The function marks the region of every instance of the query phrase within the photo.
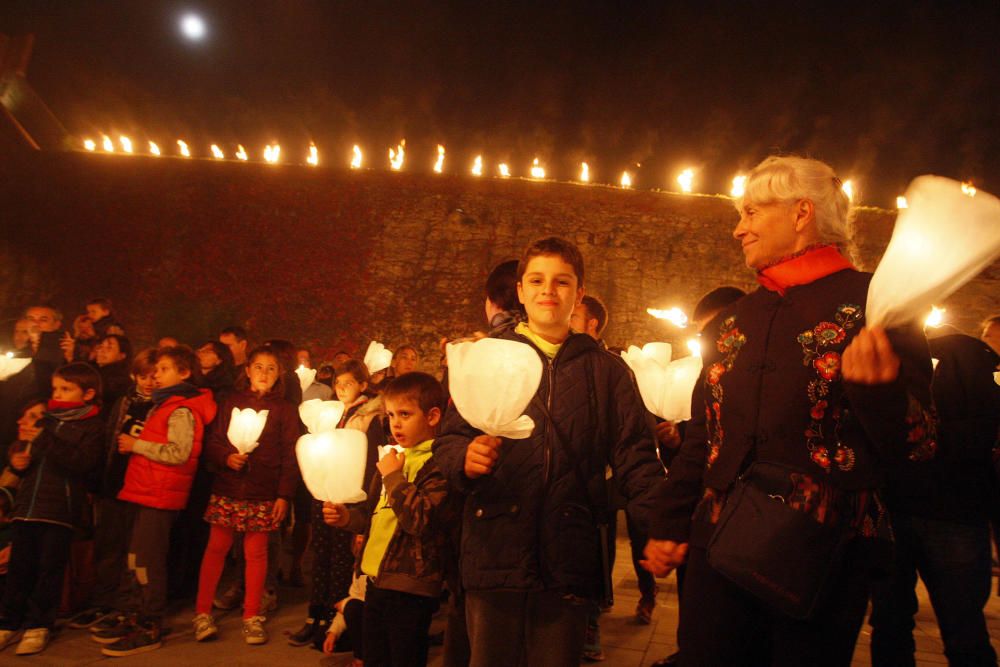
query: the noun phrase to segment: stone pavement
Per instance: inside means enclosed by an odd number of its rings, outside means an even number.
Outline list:
[[[18,659],[10,646],[0,654],[0,665],[50,665],[54,667],[79,666],[102,662],[111,665],[151,667],[242,666],[276,667],[311,665],[318,667],[341,667],[346,656],[323,657],[317,650],[287,646],[284,635],[300,628],[306,613],[306,593],[305,589],[283,588],[281,608],[269,618],[267,625],[272,640],[264,646],[249,646],[242,642],[240,616],[236,610],[219,617],[220,639],[200,645],[194,641],[190,623],[193,613],[191,604],[175,606],[170,621],[173,631],[161,649],[129,658],[114,659],[102,656],[99,645],[91,640],[87,630],[64,630],[43,654]],[[602,638],[606,659],[600,667],[645,667],[674,651],[676,646],[677,598],[673,575],[660,582],[658,605],[650,626],[636,624],[633,615],[638,598],[635,574],[632,570],[627,538],[620,533],[617,548],[618,557],[614,572],[615,604],[611,611],[601,617]],[[918,667],[945,664],[939,632],[922,584],[918,589],[921,607],[917,619],[916,642]],[[986,610],[994,645],[1000,654],[1000,598],[992,596]],[[859,638],[853,666],[862,667],[870,664],[869,635],[865,626]],[[441,666],[440,648],[432,648],[430,663],[432,667]],[[432,627],[432,633],[444,625],[439,618]]]

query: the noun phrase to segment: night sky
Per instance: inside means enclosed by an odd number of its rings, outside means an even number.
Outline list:
[[[698,169],[696,192],[726,192],[732,176],[775,151],[807,154],[830,162],[843,177],[859,180],[863,202],[890,207],[912,176],[931,171],[1000,192],[1000,2],[684,2],[342,2],[311,0],[204,2],[57,0],[7,3],[0,10],[0,33],[37,35],[28,78],[71,132],[83,136],[121,133],[166,144],[182,137],[203,154],[210,143],[255,147],[278,140],[286,153],[304,154],[310,140],[317,142],[323,161],[346,165],[351,144],[361,144],[371,165],[384,167],[387,148],[406,137],[408,170],[430,171],[437,142],[448,148],[446,171],[465,172],[475,155],[482,152],[488,169],[505,160],[519,176],[537,155],[555,179],[574,179],[580,160],[587,160],[597,181],[616,182],[623,169],[637,173],[636,187],[675,189],[674,175],[688,165]],[[177,22],[186,10],[202,14],[210,32],[200,45],[181,38]]]

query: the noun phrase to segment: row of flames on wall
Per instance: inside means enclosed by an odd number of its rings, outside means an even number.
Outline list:
[[[84,139],[82,143],[85,152],[136,154],[140,152],[129,137],[120,134],[117,144],[109,135],[102,135],[100,143],[91,138]],[[229,159],[243,162],[254,161],[243,145],[239,144],[229,157],[218,144],[211,144],[209,151],[212,159],[219,160]],[[394,171],[402,171],[406,159],[405,138],[396,147],[388,149],[389,168]],[[696,175],[695,168],[686,168],[675,177],[680,192],[693,194]],[[263,162],[271,164],[281,163],[281,147],[275,142],[264,147],[262,154]],[[747,176],[740,174],[732,179],[729,195],[735,198],[743,196]],[[354,144],[348,165],[352,169],[361,169],[364,162],[364,155],[360,146]],[[547,178],[545,168],[536,157],[528,171],[531,179],[540,180]],[[476,155],[468,171],[472,176],[481,177],[486,173],[482,155]],[[442,173],[446,154],[445,146],[438,144],[436,158],[432,168],[435,173]],[[304,163],[313,166],[320,166],[318,147],[311,142]],[[592,183],[591,168],[587,162],[582,162],[577,180],[582,183]],[[175,155],[184,158],[192,158],[191,148],[184,140],[177,140]],[[844,180],[841,187],[851,201],[856,202],[857,189],[853,180]],[[501,178],[509,178],[513,175],[508,163],[501,162],[496,165],[494,176]],[[633,175],[627,170],[622,172],[617,185],[628,190],[633,186]],[[166,154],[155,141],[149,141],[145,154],[158,157]],[[907,202],[904,196],[897,196],[895,206],[899,209],[907,208]],[[975,194],[975,189],[970,182],[962,185],[966,194]]]

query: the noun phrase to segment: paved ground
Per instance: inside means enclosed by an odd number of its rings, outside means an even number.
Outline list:
[[[266,623],[272,639],[267,645],[250,647],[243,643],[240,633],[241,624],[238,612],[231,612],[219,619],[220,637],[217,641],[201,644],[194,641],[190,625],[191,605],[179,605],[170,619],[174,629],[162,649],[131,658],[114,659],[102,656],[99,645],[93,642],[85,630],[64,630],[43,654],[18,659],[10,646],[0,656],[0,665],[28,664],[64,667],[108,662],[125,667],[253,666],[274,667],[313,665],[320,667],[339,667],[344,661],[339,657],[328,658],[309,648],[294,648],[286,644],[284,634],[298,629],[305,618],[306,593],[303,589],[283,588],[281,608]],[[677,599],[673,576],[661,582],[658,606],[651,625],[643,626],[634,622],[633,612],[638,599],[635,576],[628,558],[628,541],[619,535],[618,551],[619,557],[614,574],[616,603],[610,612],[601,617],[602,637],[607,658],[601,667],[644,667],[674,651],[676,644]],[[936,623],[922,585],[919,590],[921,604],[916,637],[918,666],[946,664]],[[994,645],[1000,654],[1000,598],[993,596],[987,606],[987,617]],[[853,666],[869,666],[868,633],[864,629],[859,638]],[[432,649],[430,665],[436,667],[441,664],[440,649]],[[441,626],[442,620],[436,620],[432,631]]]

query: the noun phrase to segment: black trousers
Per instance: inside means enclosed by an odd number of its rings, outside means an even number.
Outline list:
[[[97,501],[94,538],[95,564],[95,583],[91,596],[92,606],[121,609],[125,602],[119,593],[122,574],[126,569],[127,555],[131,531],[132,514],[129,503],[112,498],[102,498]]]
[[[428,632],[437,601],[433,598],[377,588],[370,580],[366,592],[363,620],[363,650],[365,667],[423,667],[427,663],[428,643]]]
[[[62,590],[64,573],[69,559],[73,533],[71,528],[46,522],[17,520],[13,522],[10,560],[0,619],[0,629],[14,630],[22,626],[27,629],[53,627]]]
[[[819,611],[808,621],[795,620],[778,614],[719,574],[708,564],[705,548],[690,547],[681,600],[679,636],[680,664],[685,667],[747,666],[801,667],[850,667],[857,637],[866,612],[869,590],[868,553],[861,544],[862,540],[855,540],[848,548],[843,560],[832,576],[830,589]]]

